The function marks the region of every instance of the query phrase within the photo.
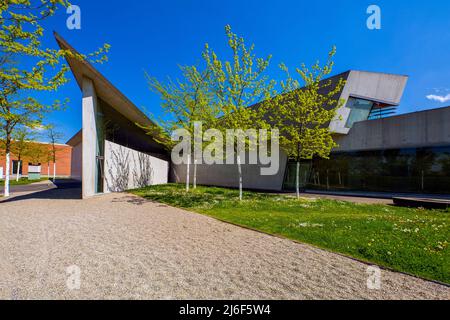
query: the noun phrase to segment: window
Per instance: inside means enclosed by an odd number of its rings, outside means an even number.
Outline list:
[[[307,188],[323,190],[348,191],[399,192],[450,194],[450,145],[440,147],[430,147],[380,150],[331,153],[329,160],[316,158],[313,162],[312,172],[309,176]]]
[[[374,102],[362,99],[359,99],[351,97],[348,100],[346,107],[351,109],[351,111],[348,119],[346,125],[347,128],[352,128],[354,123],[367,120],[372,109],[374,105]]]
[[[284,185],[284,190],[291,190],[291,191],[296,189],[297,175],[297,165],[296,161],[288,161],[287,168],[285,176]],[[309,177],[311,170],[311,161],[302,161],[301,164],[299,174],[299,185],[301,189],[305,188],[306,184],[308,183]]]
[[[19,161],[17,160],[13,160],[12,163],[12,173],[13,175],[17,174],[19,163]],[[20,167],[19,174],[22,175],[23,169],[23,161],[20,161]]]

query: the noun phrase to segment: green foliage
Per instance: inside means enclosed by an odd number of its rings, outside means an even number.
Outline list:
[[[147,75],[150,88],[161,96],[164,118],[160,119],[153,118],[155,125],[148,127],[142,127],[159,142],[171,149],[175,143],[170,141],[171,134],[174,130],[182,128],[193,134],[195,122],[202,121],[204,130],[212,128],[224,131],[228,129],[255,129],[266,126],[259,108],[247,108],[252,104],[268,98],[274,91],[275,82],[269,80],[265,73],[269,65],[271,57],[263,58],[256,58],[254,54],[254,45],[247,48],[243,39],[233,33],[230,26],[225,27],[229,47],[232,53],[232,61],[221,61],[216,53],[210,49],[207,43],[202,54],[204,67],[189,66],[181,67],[184,80],[173,81],[169,79],[168,84],[163,84],[158,80]]]
[[[6,141],[6,148],[9,150],[11,135],[16,126],[37,127],[41,124],[44,114],[50,111],[61,109],[66,102],[56,101],[52,104],[48,105],[43,104],[29,95],[33,91],[54,91],[67,82],[66,74],[68,70],[68,66],[60,61],[67,56],[79,59],[96,58],[99,63],[106,60],[106,54],[109,49],[109,44],[89,55],[79,55],[66,50],[60,50],[47,48],[42,45],[42,39],[44,35],[44,29],[41,24],[43,20],[55,14],[58,7],[66,7],[69,3],[64,0],[2,0],[0,7],[0,104],[0,121]]]
[[[270,108],[266,107],[270,120],[280,131],[280,144],[288,155],[297,159],[311,159],[315,156],[328,158],[332,149],[337,146],[328,125],[336,116],[336,111],[343,105],[337,98],[345,83],[342,78],[336,82],[329,80],[324,80],[332,71],[334,63],[333,58],[337,49],[333,48],[330,52],[326,63],[323,67],[318,62],[308,69],[303,63],[296,71],[300,79],[293,77],[285,65],[281,65],[281,69],[287,74],[286,80],[281,83],[283,93],[275,97]]]
[[[49,145],[38,143],[31,143],[29,146],[29,158],[31,163],[36,164],[40,164],[44,163],[51,158],[51,151],[48,146]]]
[[[239,177],[239,199],[243,198],[243,188],[241,160],[245,151],[257,147],[260,140],[256,139],[254,130],[263,129],[268,129],[269,125],[264,116],[264,109],[251,106],[262,101],[271,102],[270,97],[274,93],[275,81],[268,79],[267,70],[272,56],[264,58],[257,58],[254,52],[255,45],[247,46],[244,39],[233,33],[231,28],[228,24],[225,28],[228,41],[228,46],[231,51],[231,60],[221,60],[215,52],[206,45],[203,57],[211,74],[210,86],[213,93],[214,100],[220,111],[221,117],[215,127],[224,133],[228,130],[237,130],[234,134],[246,143],[230,142],[227,136],[227,144],[231,144],[237,154],[237,161]]]
[[[28,128],[23,126],[16,129],[13,134],[12,141],[11,151],[17,158],[19,161],[25,157],[29,156],[32,149],[30,146],[30,142],[34,139],[34,133]]]
[[[172,184],[139,189],[131,192],[147,199],[205,214],[221,220],[318,246],[330,250],[401,271],[427,278],[450,283],[450,250],[449,246],[450,232],[450,220],[449,211],[414,209],[381,205],[357,204],[341,201],[304,198],[298,200],[291,196],[246,192],[244,201],[236,201],[238,190],[220,188],[200,187],[188,194],[185,193],[182,185]]]
[[[94,53],[86,55],[74,53],[69,50],[53,49],[43,46],[44,29],[42,25],[42,21],[54,15],[58,8],[65,7],[69,4],[66,0],[1,0],[0,5],[0,117],[1,136],[4,140],[6,154],[11,153],[11,146],[12,134],[17,127],[27,127],[33,129],[41,126],[44,116],[49,112],[62,109],[68,100],[62,102],[58,100],[51,104],[43,104],[37,99],[31,96],[35,92],[44,92],[55,91],[68,81],[66,74],[69,68],[63,61],[64,58],[74,58],[79,60],[88,59],[93,62],[104,62],[110,46],[106,44]],[[9,178],[8,173],[5,183],[5,196],[9,195],[7,191]]]
[[[27,185],[40,182],[47,181],[49,180],[46,178],[42,178],[38,180],[28,180],[28,178],[20,178],[18,181],[14,180],[10,181],[10,185],[12,186],[16,186]],[[1,179],[0,182],[2,181]]]
[[[146,74],[149,86],[151,90],[159,95],[162,101],[163,117],[158,119],[152,116],[154,126],[146,126],[138,125],[143,128],[160,143],[164,144],[169,151],[174,146],[175,142],[171,141],[171,136],[173,131],[179,129],[185,129],[193,136],[195,122],[203,122],[203,129],[213,128],[217,120],[218,110],[213,103],[211,92],[209,86],[210,74],[209,70],[203,70],[195,66],[180,66],[184,80],[178,80],[175,82],[169,79],[168,84],[163,84],[155,78]]]
[[[220,126],[216,129],[238,129],[242,130],[267,128],[267,124],[264,120],[263,114],[260,108],[251,108],[249,107],[264,100],[268,100],[274,93],[275,81],[270,79],[266,73],[270,63],[271,56],[264,58],[257,58],[254,52],[255,45],[247,47],[243,38],[233,33],[231,28],[228,24],[225,28],[228,41],[228,46],[231,50],[231,61],[220,59],[217,54],[206,45],[203,57],[211,73],[210,86],[214,94],[214,100],[220,111],[222,117],[218,124]]]
[[[48,160],[54,162],[52,163],[56,163],[57,155],[57,151],[56,144],[60,142],[60,141],[64,136],[63,132],[59,132],[54,124],[50,124],[45,127],[47,132],[47,137],[51,147],[48,153],[49,155]]]

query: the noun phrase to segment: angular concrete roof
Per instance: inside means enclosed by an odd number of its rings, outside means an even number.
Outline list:
[[[154,123],[120,91],[96,69],[87,61],[74,58],[66,58],[68,64],[81,90],[82,87],[82,81],[83,77],[91,79],[94,84],[97,96],[133,123],[138,123],[145,126],[154,125]],[[69,50],[78,55],[79,55],[78,51],[71,46],[68,42],[55,32],[54,35],[57,42],[61,49]]]
[[[337,110],[338,117],[330,123],[330,130],[335,133],[340,134],[348,134],[350,130],[346,125],[348,119],[351,111],[346,104],[350,97],[364,99],[376,102],[385,106],[399,106],[408,80],[408,76],[391,74],[385,73],[350,70],[346,75],[346,83],[339,98],[346,103]]]

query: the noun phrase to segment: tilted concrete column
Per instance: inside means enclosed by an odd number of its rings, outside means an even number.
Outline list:
[[[83,78],[82,89],[83,98],[82,99],[82,195],[83,199],[94,196],[95,195],[96,175],[97,132],[96,125],[97,98],[93,82],[87,78]]]

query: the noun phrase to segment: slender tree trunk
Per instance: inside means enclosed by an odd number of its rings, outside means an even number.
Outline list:
[[[11,134],[9,130],[8,131],[9,125],[8,123],[6,132],[5,151],[6,161],[4,189],[4,197],[9,197],[10,195],[10,158],[11,138]]]
[[[5,173],[4,192],[4,197],[9,197],[10,195],[9,185],[10,183],[10,154],[8,149],[6,152],[6,164]],[[6,148],[9,149],[9,147]]]
[[[421,176],[421,190],[424,191],[424,172],[422,169]]]
[[[329,171],[327,168],[326,174],[326,178],[327,190],[331,189],[330,188],[329,179]]]
[[[197,159],[194,159],[194,169],[193,184],[193,188],[196,189],[197,187]]]
[[[50,180],[50,164],[48,161],[48,173],[47,171],[48,180]]]
[[[53,167],[53,183],[57,182],[56,181],[56,162],[54,162]]]
[[[238,169],[239,177],[239,200],[242,201],[243,199],[243,183],[242,172],[241,161],[240,154],[238,151],[237,160]]]
[[[20,177],[21,161],[19,157],[18,164],[16,177],[16,181],[18,182]]]
[[[296,172],[296,191],[297,199],[300,199],[300,161],[297,161]]]
[[[190,168],[191,156],[189,153],[187,161],[186,179],[186,192],[189,192],[190,182]]]
[[[301,150],[301,145],[302,144],[298,143],[297,148],[297,156],[296,175],[296,191],[297,199],[300,199],[300,168]]]

